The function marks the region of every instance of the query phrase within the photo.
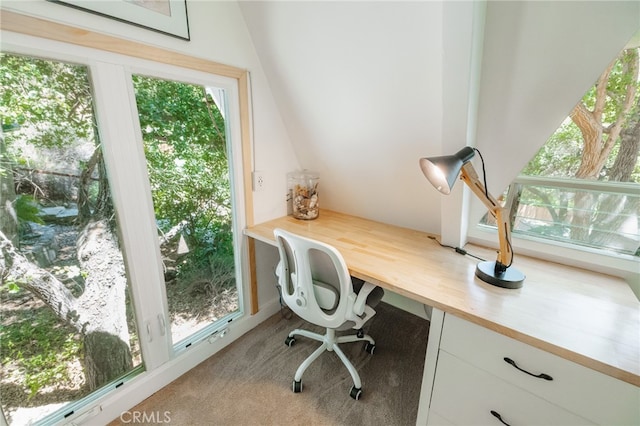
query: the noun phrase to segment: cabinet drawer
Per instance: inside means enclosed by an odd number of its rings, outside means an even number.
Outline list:
[[[437,413],[436,418],[430,420],[438,421],[438,417],[457,425],[486,425],[501,426],[500,420],[492,415],[492,411],[499,414],[505,423],[512,425],[587,425],[589,421],[557,406],[453,356],[444,351],[440,351],[430,411]]]
[[[640,388],[549,353],[448,314],[445,317],[440,348],[471,364],[542,398],[599,424],[614,425],[640,424]],[[535,375],[542,374],[548,375],[554,380],[547,380],[526,374],[504,360],[508,358],[520,368]]]

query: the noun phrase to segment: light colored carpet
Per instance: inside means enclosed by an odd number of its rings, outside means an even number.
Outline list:
[[[340,346],[361,375],[363,395],[357,402],[348,396],[353,383],[349,373],[334,353],[325,353],[308,368],[303,377],[303,392],[296,394],[292,392],[291,385],[296,369],[305,358],[318,347],[319,343],[300,337],[291,348],[283,344],[289,332],[297,327],[322,332],[319,328],[312,326],[296,317],[286,320],[278,313],[227,347],[135,407],[130,411],[167,413],[169,425],[385,425],[415,425],[429,326],[429,322],[384,303],[376,307],[377,314],[364,328],[376,341],[376,349],[373,356],[364,351],[362,343],[344,344]],[[122,425],[118,418],[111,425]]]

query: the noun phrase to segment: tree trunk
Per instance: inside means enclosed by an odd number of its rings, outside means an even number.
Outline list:
[[[109,184],[107,180],[107,176],[106,167],[102,155],[101,155],[98,167],[100,179],[98,181],[99,186],[94,215],[98,215],[100,217],[108,219],[110,222],[114,217],[114,209]]]
[[[627,121],[627,116],[633,107],[636,94],[636,83],[638,79],[639,68],[638,61],[638,49],[630,49],[622,52],[620,56],[614,60],[600,76],[596,84],[594,108],[590,111],[582,101],[577,104],[571,114],[571,119],[579,128],[584,140],[581,162],[576,174],[576,178],[583,179],[598,179],[613,148],[621,134],[623,126]],[[595,195],[589,192],[577,191],[575,195],[571,234],[571,238],[577,241],[587,241],[591,240],[592,224],[598,214],[592,209],[595,207],[594,200]],[[629,77],[629,81],[622,96],[618,98],[610,97],[607,88],[615,63],[620,60],[623,62],[624,71]],[[603,119],[607,102],[616,102],[615,106],[617,111],[615,121],[605,126]],[[625,150],[634,150],[634,143],[630,142],[629,146],[621,147],[616,162],[620,159],[617,174],[629,167],[626,163],[627,158],[619,158],[628,155]],[[636,146],[636,154],[633,158],[634,165],[638,154]]]
[[[597,216],[593,222],[599,224],[598,229],[590,234],[590,241],[595,244],[603,246],[610,246],[628,251],[633,248],[632,239],[617,231],[621,228],[628,218],[636,216],[640,205],[639,197],[629,197],[616,194],[601,194],[599,204],[602,208],[597,208]],[[639,96],[634,112],[630,117],[621,132],[619,151],[614,163],[608,173],[608,181],[630,182],[640,150],[640,98]],[[635,246],[637,252],[637,241]],[[609,229],[614,231],[605,231]]]
[[[631,175],[635,167],[640,149],[640,96],[636,106],[635,113],[631,116],[621,134],[621,139],[619,152],[608,176],[610,181],[629,182],[631,179]]]
[[[613,146],[610,137],[603,141],[604,130],[602,124],[595,118],[594,113],[590,111],[580,102],[574,109],[571,114],[571,118],[580,130],[583,137],[584,142],[580,166],[576,174],[576,178],[589,179],[596,179],[604,164],[609,153]]]
[[[78,256],[82,270],[88,272],[83,293],[77,298],[53,275],[29,261],[17,251],[10,240],[0,231],[0,274],[3,282],[11,281],[31,292],[49,306],[59,318],[72,326],[84,337],[84,361],[86,382],[91,390],[96,389],[130,370],[133,364],[129,344],[129,335],[126,314],[126,278],[124,272],[124,263],[114,234],[106,219],[88,223],[77,242]]]
[[[116,336],[107,332],[101,331],[94,331],[85,335],[83,340],[85,356],[83,362],[87,384],[90,389],[94,390],[128,372],[133,368],[132,357],[129,344]]]
[[[84,343],[84,361],[86,380],[91,389],[95,389],[129,371],[132,367],[132,359],[129,344],[129,334],[126,315],[126,279],[123,261],[116,237],[107,219],[88,222],[78,239],[77,250],[81,269],[90,272],[85,281],[85,289],[78,302],[87,320],[83,325]]]
[[[578,103],[570,115],[573,122],[577,125],[581,132],[584,140],[584,144],[581,163],[575,177],[583,179],[597,179],[619,136],[628,114],[632,108],[634,103],[639,70],[638,59],[638,49],[630,49],[625,51],[611,63],[598,79],[596,83],[595,103],[593,109],[589,110],[582,101]],[[609,99],[607,89],[608,81],[615,63],[624,58],[625,71],[629,76],[630,82],[627,86],[623,98],[618,100],[618,111],[615,121],[605,127],[603,119],[606,104]]]
[[[92,210],[90,205],[89,188],[94,170],[98,163],[100,163],[102,158],[100,146],[96,146],[95,150],[81,173],[78,188],[77,204],[78,206],[78,215],[77,217],[78,223],[83,224],[88,221],[92,214]]]

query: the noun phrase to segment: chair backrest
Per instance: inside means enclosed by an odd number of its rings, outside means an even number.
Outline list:
[[[339,251],[330,245],[310,239],[276,228],[274,232],[280,256],[280,261],[276,270],[283,300],[298,316],[311,323],[328,328],[338,328],[347,321],[348,317],[352,316],[356,296],[353,290],[351,278],[345,262]]]

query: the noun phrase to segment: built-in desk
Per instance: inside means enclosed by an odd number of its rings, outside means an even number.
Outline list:
[[[640,303],[623,279],[515,254],[514,264],[527,275],[523,287],[515,290],[498,288],[485,283],[475,277],[476,259],[443,248],[429,234],[322,209],[318,220],[304,221],[287,216],[248,228],[244,233],[249,237],[275,246],[273,231],[277,227],[331,244],[342,253],[352,275],[432,307],[434,311],[430,333],[418,421],[447,422],[446,416],[430,415],[429,409],[438,393],[439,387],[450,381],[444,375],[438,376],[438,359],[467,362],[456,354],[489,349],[481,345],[508,347],[511,343],[524,344],[534,353],[548,354],[609,378],[626,392],[624,402],[640,403]],[[490,334],[467,349],[442,348],[439,342],[464,339],[464,333],[474,333],[485,330]],[[492,261],[496,255],[494,250],[469,245],[464,248],[473,254]],[[634,419],[640,420],[640,407],[624,405]],[[586,416],[588,420],[597,423],[602,421]],[[613,400],[617,395],[609,393]]]

